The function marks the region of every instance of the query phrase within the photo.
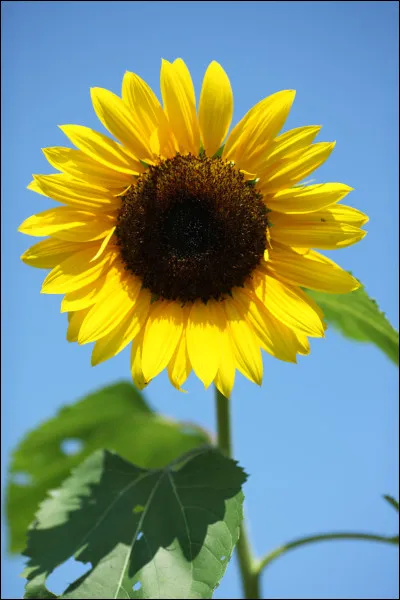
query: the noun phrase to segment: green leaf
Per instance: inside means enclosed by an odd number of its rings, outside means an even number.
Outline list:
[[[212,157],[213,158],[220,158],[222,155],[224,148],[225,144],[223,144],[215,153]]]
[[[50,599],[57,598],[57,596],[48,590],[45,585],[45,581],[46,577],[43,573],[32,579],[26,587],[24,598],[29,599]],[[25,576],[28,576],[27,572]]]
[[[384,499],[393,507],[394,507],[397,512],[399,512],[399,503],[396,499],[391,496],[387,495],[383,495]]]
[[[41,425],[24,438],[13,453],[6,497],[6,504],[10,530],[9,541],[11,552],[21,552],[26,544],[26,531],[40,502],[45,498],[48,490],[58,487],[69,474],[71,469],[96,450],[102,448],[117,452],[123,457],[142,467],[155,468],[162,467],[183,453],[210,441],[208,435],[200,428],[188,423],[180,423],[161,417],[151,410],[139,392],[129,383],[119,383],[99,390],[70,406],[62,408],[55,417]],[[70,439],[81,444],[81,451],[73,455],[63,452],[63,444]]]
[[[376,301],[370,298],[363,287],[348,294],[329,294],[321,292],[306,290],[309,295],[319,304],[323,311],[327,322],[337,329],[346,337],[353,340],[372,343],[379,347],[395,364],[399,365],[399,333],[395,330],[387,319],[384,313],[380,311]]]
[[[91,563],[89,571],[67,587],[61,598],[69,599],[104,598],[210,598],[223,576],[239,536],[243,497],[241,487],[247,476],[234,460],[225,457],[216,449],[203,447],[159,470],[142,469],[107,451],[97,451],[78,467],[56,492],[43,502],[36,516],[36,520],[28,535],[28,547],[24,554],[30,557],[25,575],[29,579],[26,592],[31,594],[31,587],[38,582],[43,586],[47,577],[58,566],[73,556],[82,563]]]

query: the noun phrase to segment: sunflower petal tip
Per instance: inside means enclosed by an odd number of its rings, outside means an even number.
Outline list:
[[[296,90],[292,89],[288,89],[290,90],[286,90],[286,93],[289,98],[291,104],[292,103],[293,103],[295,99],[296,95]]]
[[[99,358],[92,355],[94,354],[92,352],[91,359],[91,366],[93,367],[97,366],[100,362]]]
[[[95,86],[94,87],[90,87],[90,95],[92,99],[97,95],[98,95],[98,92],[100,89],[102,89]]]

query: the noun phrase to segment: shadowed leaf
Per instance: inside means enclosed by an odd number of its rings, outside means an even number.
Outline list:
[[[213,591],[223,576],[239,535],[243,497],[241,487],[247,477],[236,462],[223,456],[217,449],[203,448],[188,454],[185,461],[179,460],[160,470],[142,469],[107,451],[97,451],[78,467],[56,492],[43,502],[36,516],[36,520],[28,535],[28,546],[25,554],[30,557],[25,575],[29,579],[26,593],[31,593],[32,586],[45,585],[45,580],[55,568],[73,556],[81,562],[91,564],[91,570],[69,586],[61,597],[70,599],[99,598],[211,598]]]
[[[72,405],[62,408],[55,417],[43,423],[36,429],[27,434],[17,447],[12,456],[6,498],[6,504],[9,527],[9,543],[11,552],[20,552],[26,544],[26,531],[40,502],[44,499],[48,491],[58,487],[69,474],[71,469],[96,450],[102,448],[117,452],[123,457],[142,467],[155,468],[162,467],[183,453],[210,441],[206,433],[199,427],[186,423],[180,423],[161,417],[151,410],[140,393],[129,383],[118,383],[97,391]]]

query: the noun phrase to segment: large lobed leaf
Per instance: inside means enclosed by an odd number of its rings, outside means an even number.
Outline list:
[[[174,422],[158,415],[150,409],[141,395],[130,383],[119,383],[97,391],[74,404],[61,409],[55,417],[45,422],[25,437],[13,453],[6,496],[6,504],[9,527],[9,544],[11,552],[21,552],[26,544],[26,531],[41,501],[45,498],[48,491],[58,487],[69,474],[71,469],[96,450],[103,448],[113,451],[143,468],[161,468],[185,452],[209,442],[208,435],[200,428],[191,424]],[[81,445],[80,451],[73,455],[63,452],[63,444],[69,440],[79,441]]]
[[[381,349],[395,364],[399,365],[399,334],[391,325],[384,313],[380,311],[376,301],[370,298],[363,287],[349,294],[329,294],[321,292],[306,290],[309,295],[319,304],[323,311],[327,322],[336,328],[346,337],[357,341],[373,343]]]
[[[47,576],[58,566],[73,556],[82,563],[91,563],[91,570],[70,585],[61,597],[66,599],[107,598],[209,598],[223,576],[239,536],[243,497],[241,487],[247,477],[236,462],[225,457],[217,449],[204,447],[187,454],[183,459],[159,470],[142,469],[107,451],[97,451],[75,470],[56,492],[43,502],[36,516],[36,520],[28,535],[28,546],[25,554],[30,557],[25,575],[29,578],[25,597],[52,597],[45,585]]]

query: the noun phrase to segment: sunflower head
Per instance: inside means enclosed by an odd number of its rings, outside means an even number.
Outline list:
[[[121,97],[101,88],[91,89],[94,111],[113,139],[83,126],[67,125],[60,127],[76,148],[54,147],[43,150],[47,159],[59,172],[51,175],[36,175],[28,188],[58,201],[61,205],[30,217],[19,228],[23,233],[46,238],[27,250],[21,258],[29,265],[50,269],[41,292],[62,294],[61,311],[69,313],[67,339],[81,344],[94,342],[92,365],[113,357],[131,342],[131,372],[136,385],[141,388],[167,367],[170,382],[179,390],[193,369],[206,387],[213,382],[226,397],[230,395],[237,370],[259,385],[262,380],[261,349],[282,360],[296,363],[296,355],[310,353],[308,337],[323,337],[325,328],[321,309],[300,289],[304,287],[332,293],[346,293],[359,287],[356,279],[313,248],[330,250],[354,244],[366,234],[361,228],[368,218],[361,212],[339,203],[352,189],[341,183],[301,184],[303,180],[327,159],[335,144],[313,141],[321,128],[312,125],[280,133],[295,97],[292,90],[278,92],[256,104],[228,135],[233,112],[233,96],[228,77],[218,63],[212,62],[205,73],[198,110],[191,76],[184,62],[179,58],[172,63],[163,60],[161,70],[162,105],[148,85],[137,74],[125,73]]]

